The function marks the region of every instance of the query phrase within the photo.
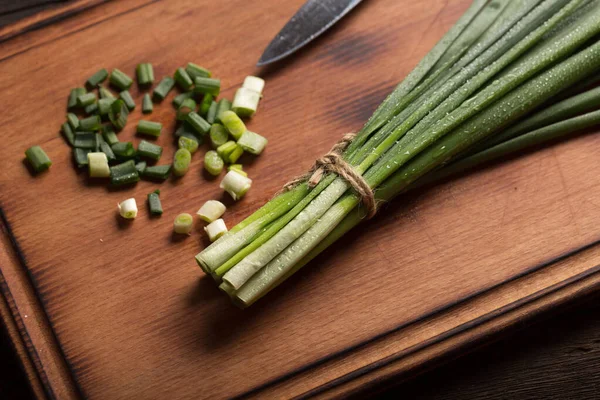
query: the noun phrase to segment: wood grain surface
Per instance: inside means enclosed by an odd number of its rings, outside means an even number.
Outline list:
[[[0,201],[6,230],[18,247],[18,266],[1,266],[10,290],[20,283],[12,267],[24,269],[31,281],[56,344],[79,394],[91,398],[217,398],[246,395],[284,397],[299,395],[341,396],[368,386],[376,380],[406,372],[450,352],[464,349],[523,319],[597,287],[600,262],[598,208],[600,162],[595,151],[600,139],[591,133],[478,171],[465,177],[405,197],[387,206],[386,212],[349,235],[258,304],[245,311],[235,309],[198,270],[192,257],[207,243],[199,231],[184,240],[171,236],[172,219],[180,212],[194,212],[205,200],[223,197],[217,183],[201,174],[201,156],[196,155],[188,176],[159,185],[147,181],[125,190],[110,190],[74,170],[70,151],[59,134],[69,89],[82,84],[98,67],[118,68],[133,75],[137,62],[152,61],[158,79],[191,60],[207,67],[223,79],[223,95],[230,98],[246,74],[260,74],[268,80],[259,115],[249,125],[271,141],[263,156],[243,159],[255,184],[244,200],[230,206],[225,220],[230,227],[270,197],[290,177],[304,171],[345,132],[357,130],[394,85],[406,75],[467,7],[468,2],[373,0],[362,4],[328,34],[287,62],[261,70],[252,67],[265,46],[303,1],[209,2],[188,0],[145,3],[125,0],[118,2],[125,11],[103,18],[109,4],[96,6],[98,21],[77,27],[77,16],[63,24],[73,30],[16,52],[10,41],[0,44],[0,82],[5,144],[0,149]],[[22,162],[24,149],[39,143],[55,163],[48,173],[33,178]],[[169,97],[151,116],[166,127],[157,143],[165,147],[164,160],[172,158],[173,111]],[[116,214],[116,203],[135,196],[142,211],[134,223],[123,223]],[[160,219],[150,219],[143,205],[147,194],[160,186],[165,213]],[[142,116],[138,108],[121,137],[139,141],[134,135],[135,121]],[[245,11],[231,16],[231,7]],[[139,104],[142,92],[132,90]],[[52,26],[59,33],[62,23]]]

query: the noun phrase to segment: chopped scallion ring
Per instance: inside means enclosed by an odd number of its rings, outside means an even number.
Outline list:
[[[187,213],[181,213],[175,218],[174,223],[173,229],[175,233],[182,234],[191,234],[193,226],[193,216]]]
[[[257,155],[261,154],[268,142],[268,140],[262,136],[256,133],[249,131],[245,131],[239,139],[237,143],[240,146],[246,151],[252,154]]]
[[[165,98],[172,89],[175,83],[175,81],[169,76],[165,76],[159,83],[155,88],[153,92],[153,97],[154,101],[160,102]]]
[[[260,98],[260,94],[253,90],[242,87],[236,91],[232,105],[231,109],[240,117],[252,117],[256,113],[258,106]]]
[[[178,140],[178,146],[180,149],[184,149],[188,150],[191,154],[195,153],[198,149],[199,145],[197,140],[186,137],[185,136],[181,136]]]
[[[139,181],[139,174],[135,164],[133,160],[129,160],[125,162],[111,167],[110,168],[110,172],[111,184],[116,185],[123,185],[135,183]]]
[[[201,77],[210,78],[212,73],[208,70],[195,64],[191,62],[187,64],[186,71],[191,78],[194,81],[197,77]]]
[[[209,237],[210,241],[213,242],[219,238],[227,232],[227,228],[223,219],[218,219],[203,228]]]
[[[195,84],[194,93],[199,94],[210,94],[214,97],[218,96],[220,92],[221,83],[219,79],[210,78],[202,77],[197,77],[194,82]]]
[[[252,183],[251,179],[246,177],[234,170],[230,170],[223,179],[220,184],[220,188],[224,190],[229,193],[234,200],[238,200],[242,198],[250,188]]]
[[[154,75],[153,68],[152,64],[148,63],[139,63],[136,68],[137,79],[140,86],[151,85],[154,81]]]
[[[143,120],[139,120],[137,127],[137,133],[142,134],[149,135],[155,137],[159,137],[161,133],[162,128],[162,124],[158,122]]]
[[[155,161],[157,161],[160,159],[163,150],[161,146],[151,143],[143,139],[138,145],[137,151],[137,155],[141,157],[145,157]]]
[[[186,174],[189,168],[191,161],[191,152],[184,148],[181,148],[176,151],[174,155],[173,168],[173,172],[175,176],[182,176]]]
[[[101,83],[108,77],[108,72],[107,70],[103,68],[95,73],[86,81],[86,85],[91,89],[95,88]]]
[[[262,94],[265,85],[265,81],[261,78],[253,76],[247,76],[244,81],[242,87],[252,90],[258,93],[258,94]]]
[[[128,75],[121,71],[115,68],[110,75],[109,82],[114,86],[120,90],[127,90],[132,85],[133,81]]]
[[[111,105],[108,115],[110,120],[114,127],[118,130],[122,130],[125,126],[127,122],[129,111],[124,101],[120,99],[116,99]]]
[[[153,109],[153,104],[150,95],[146,93],[143,98],[142,103],[142,113],[147,114],[152,113]]]
[[[52,165],[51,161],[47,155],[40,146],[32,146],[25,151],[25,156],[35,172],[38,173],[48,169]]]
[[[86,93],[86,89],[84,88],[79,87],[79,88],[72,88],[68,98],[67,108],[70,109],[80,106],[79,102],[78,101],[79,96],[80,96]]]
[[[203,220],[209,223],[211,223],[218,219],[224,214],[226,210],[226,206],[222,203],[216,200],[209,200],[197,211],[197,215]]]
[[[128,219],[132,219],[136,218],[138,211],[138,210],[136,202],[134,198],[130,198],[130,199],[125,200],[118,204],[118,207],[119,213],[123,218]]]
[[[229,132],[234,138],[235,140],[239,140],[244,132],[246,131],[246,127],[244,123],[241,119],[235,112],[231,111],[226,111],[221,114],[220,119],[222,123]]]
[[[190,90],[194,83],[192,79],[186,71],[185,69],[180,67],[175,71],[174,75],[174,79],[177,84],[183,91],[187,91]]]
[[[210,130],[211,126],[208,122],[197,113],[193,111],[187,114],[185,121],[189,123],[194,129],[198,134],[203,135],[207,133]]]
[[[161,191],[157,189],[153,192],[148,194],[148,202],[149,210],[151,215],[162,215],[163,213],[162,205],[160,199],[159,195]]]
[[[108,163],[108,159],[105,153],[101,152],[91,152],[87,154],[89,171],[89,176],[93,178],[103,178],[110,177],[110,169]]]
[[[210,133],[210,137],[213,148],[217,148],[222,145],[226,143],[229,135],[227,130],[221,125],[216,123],[211,126]]]
[[[219,175],[222,171],[224,167],[224,161],[216,151],[212,150],[206,152],[204,160],[204,167],[211,175],[215,176]]]
[[[129,111],[131,111],[135,109],[135,102],[132,97],[129,91],[125,90],[119,93],[120,100],[121,99],[122,99],[126,105]]]

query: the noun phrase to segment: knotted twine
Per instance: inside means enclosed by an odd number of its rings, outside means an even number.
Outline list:
[[[308,180],[307,184],[311,189],[319,183],[326,172],[331,172],[336,174],[348,182],[348,183],[359,196],[367,211],[367,218],[373,217],[377,211],[377,206],[373,191],[363,177],[355,171],[353,167],[342,158],[342,154],[355,137],[356,133],[346,133],[342,139],[333,146],[327,154],[316,160],[311,169],[305,174],[295,177],[284,185],[283,191],[288,191],[300,183]]]

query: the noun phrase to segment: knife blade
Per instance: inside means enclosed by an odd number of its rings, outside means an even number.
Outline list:
[[[265,50],[257,64],[259,67],[279,60],[293,53],[323,33],[359,4],[363,0],[308,0],[296,13],[270,43]]]

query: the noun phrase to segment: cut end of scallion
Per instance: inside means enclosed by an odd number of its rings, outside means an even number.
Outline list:
[[[118,207],[119,213],[123,218],[128,219],[132,219],[136,218],[138,211],[138,210],[136,202],[134,198],[130,198],[130,199],[125,200],[118,204]]]
[[[87,154],[89,171],[89,176],[93,178],[105,178],[110,177],[110,169],[107,156],[104,152],[92,152]]]
[[[211,242],[213,242],[219,238],[227,232],[227,228],[225,223],[223,219],[218,219],[206,226],[204,229],[208,236]]]
[[[174,221],[174,225],[173,229],[175,233],[180,234],[191,234],[193,226],[193,216],[187,213],[183,213],[176,216]]]
[[[209,200],[197,211],[197,215],[203,220],[209,223],[211,223],[218,219],[224,214],[226,210],[226,206],[222,203],[216,200]]]
[[[252,117],[256,113],[260,99],[260,94],[253,90],[243,87],[242,87],[237,90],[233,100],[231,109],[240,117]]]
[[[261,96],[265,85],[265,81],[261,78],[254,76],[247,76],[244,81],[242,87],[252,90],[256,92]]]
[[[252,184],[252,180],[246,177],[239,173],[235,170],[230,170],[223,179],[220,184],[220,188],[224,190],[230,194],[233,199],[237,201],[243,197],[247,192],[250,188]]]

